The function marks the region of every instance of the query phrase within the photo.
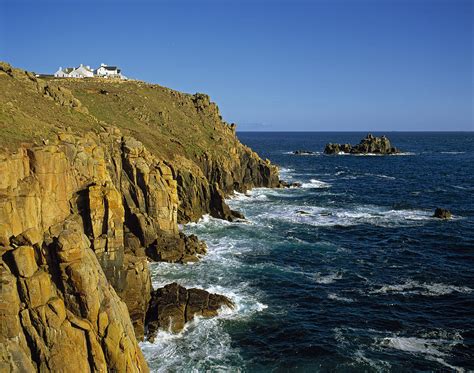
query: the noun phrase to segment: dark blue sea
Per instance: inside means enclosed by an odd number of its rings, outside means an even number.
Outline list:
[[[142,342],[142,347],[153,371],[174,372],[290,372],[434,372],[474,370],[474,133],[386,133],[394,145],[404,152],[399,156],[327,156],[321,153],[327,142],[358,143],[366,133],[237,133],[242,142],[281,167],[281,178],[291,182],[301,182],[303,187],[287,189],[256,189],[246,194],[237,194],[230,199],[231,207],[245,213],[247,221],[230,223],[205,216],[200,222],[183,226],[184,232],[197,234],[208,242],[209,252],[199,263],[184,265],[160,263],[151,264],[154,287],[176,281],[187,287],[197,287],[227,295],[237,304],[236,310],[225,310],[215,319],[197,319],[178,335],[161,332],[155,343]],[[432,217],[436,207],[449,208],[454,218],[446,222]],[[290,153],[297,149],[315,151],[315,155],[299,156]]]

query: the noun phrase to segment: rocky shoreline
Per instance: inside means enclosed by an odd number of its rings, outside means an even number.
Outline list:
[[[147,372],[148,368],[138,344],[145,336],[145,330],[152,339],[153,331],[160,327],[177,331],[195,315],[214,316],[221,305],[232,307],[232,300],[196,289],[184,289],[175,283],[153,291],[147,260],[181,263],[198,260],[206,251],[206,245],[195,236],[187,236],[179,231],[178,224],[197,220],[205,214],[228,220],[242,219],[244,215],[230,209],[224,198],[235,191],[244,192],[254,187],[286,187],[278,178],[278,168],[239,142],[235,135],[235,126],[222,121],[217,108],[205,94],[188,95],[140,82],[110,83],[109,95],[101,95],[96,82],[64,82],[69,88],[36,78],[32,74],[1,63],[0,68],[1,105],[10,114],[11,124],[3,124],[6,129],[15,127],[25,141],[15,146],[13,139],[0,139],[10,148],[0,151],[0,261],[1,281],[0,322],[0,371],[98,371]],[[109,124],[105,119],[112,104],[122,117]],[[142,107],[137,117],[136,92],[153,102]],[[41,124],[38,128],[45,137],[29,130],[31,117]],[[34,104],[22,105],[26,97],[32,97]],[[155,108],[164,102],[168,105],[161,111]],[[135,128],[129,129],[129,123],[136,120]],[[192,120],[183,124],[183,115]],[[184,133],[195,136],[186,139]]]

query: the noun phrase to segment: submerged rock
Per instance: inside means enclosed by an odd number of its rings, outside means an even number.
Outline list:
[[[312,215],[308,212],[303,210],[299,210],[295,212],[297,213],[295,214],[304,215]]]
[[[311,155],[316,154],[315,152],[306,150],[297,150],[293,151],[293,154],[298,155]]]
[[[359,144],[353,146],[349,144],[338,144],[328,143],[325,148],[324,151],[325,154],[338,154],[342,153],[347,154],[395,154],[400,153],[400,150],[392,146],[389,140],[386,136],[376,137],[369,133]]]
[[[434,217],[441,219],[448,219],[452,218],[452,214],[449,210],[442,208],[436,208],[436,209],[433,216]]]
[[[187,289],[175,283],[173,283],[152,292],[152,297],[146,317],[147,336],[148,340],[153,341],[159,328],[176,333],[181,331],[184,327],[186,323],[193,320],[195,316],[212,317],[217,315],[220,308],[225,307],[234,308],[233,302],[228,298],[222,295],[210,293],[204,290],[195,288]]]

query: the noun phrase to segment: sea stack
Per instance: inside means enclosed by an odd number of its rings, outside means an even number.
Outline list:
[[[330,143],[326,144],[324,152],[326,154],[377,154],[384,155],[395,154],[400,153],[400,150],[392,146],[390,140],[386,136],[376,137],[369,133],[365,138],[361,140],[359,144],[355,145],[345,144],[338,144]]]

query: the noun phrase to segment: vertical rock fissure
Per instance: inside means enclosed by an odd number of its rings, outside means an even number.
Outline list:
[[[108,224],[109,222],[109,212],[110,214],[109,207],[109,203],[108,198],[104,195],[102,199],[102,201],[104,208],[104,217],[103,217],[101,233],[107,237],[108,236],[109,228]],[[108,247],[108,243],[106,249],[107,252]]]

